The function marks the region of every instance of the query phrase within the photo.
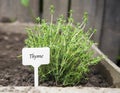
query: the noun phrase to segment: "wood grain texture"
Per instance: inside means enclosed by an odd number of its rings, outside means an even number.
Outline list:
[[[20,2],[20,0],[0,0],[0,21],[4,20],[5,19],[11,20],[12,21],[16,21],[17,20],[23,22],[28,22],[33,21],[33,19],[29,8],[27,7],[22,6]],[[38,16],[39,12],[38,13],[39,9],[39,5],[38,4],[39,0],[30,0],[30,8],[32,9],[33,13],[34,16]]]
[[[68,0],[44,0],[43,4],[44,2],[43,13],[43,18],[47,20],[49,23],[50,21],[50,9],[49,11],[50,5],[54,5],[55,9],[55,12],[53,22],[56,22],[56,20],[61,14],[64,15],[65,18],[67,18],[68,2]]]
[[[71,9],[75,12],[73,13],[73,17],[76,23],[77,22],[81,22],[82,20],[82,19],[84,12],[88,12],[88,23],[87,28],[91,27],[97,29],[97,31],[94,36],[95,37],[93,37],[96,42],[99,43],[101,32],[102,19],[103,11],[104,0],[72,0],[72,2]]]
[[[105,11],[104,21],[103,30],[102,32],[101,43],[100,47],[103,52],[107,55],[108,55],[109,58],[115,62],[116,62],[117,57],[119,56],[120,44],[120,0],[106,0],[105,10],[106,12]]]

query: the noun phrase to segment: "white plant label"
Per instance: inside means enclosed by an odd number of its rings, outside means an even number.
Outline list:
[[[41,65],[45,64],[49,64],[50,60],[50,48],[46,47],[42,47],[44,48],[23,48],[22,51],[22,64],[25,65],[32,65],[34,68],[34,86],[37,87],[38,85],[38,67]]]

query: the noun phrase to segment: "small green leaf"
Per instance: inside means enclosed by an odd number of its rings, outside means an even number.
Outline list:
[[[21,4],[26,7],[30,6],[29,5],[29,0],[21,0]]]
[[[41,22],[40,21],[40,17],[37,17],[36,20],[37,23]]]

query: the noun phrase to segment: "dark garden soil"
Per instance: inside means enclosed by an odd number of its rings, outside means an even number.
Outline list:
[[[13,33],[15,34],[11,33],[13,34],[10,33],[0,32],[0,86],[26,86],[30,85],[28,86],[33,86],[34,81],[33,72],[29,67],[25,66],[22,65],[22,63],[21,59],[17,58],[17,56],[21,54],[21,51],[24,45],[24,40],[26,36],[21,34]],[[83,80],[82,79],[81,86],[98,87],[110,87],[110,85],[106,81],[93,66],[91,69],[91,71],[88,75],[89,80]],[[55,85],[51,82],[48,82],[43,84],[42,85],[50,86]]]

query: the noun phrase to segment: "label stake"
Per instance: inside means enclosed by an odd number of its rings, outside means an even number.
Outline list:
[[[34,82],[35,85],[33,86],[37,87],[39,85],[38,81],[39,77],[38,76],[38,67],[34,67],[34,80],[35,84]]]
[[[22,64],[25,65],[32,65],[34,68],[34,85],[36,88],[39,84],[38,83],[39,78],[38,75],[38,69],[40,65],[49,64],[50,60],[50,48],[46,47],[42,47],[44,48],[23,48],[22,51]]]

